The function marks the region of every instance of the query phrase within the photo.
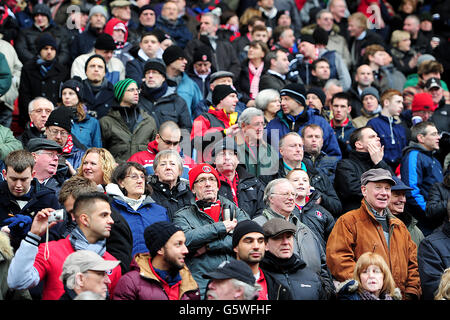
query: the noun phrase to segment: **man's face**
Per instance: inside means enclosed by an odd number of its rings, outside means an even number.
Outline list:
[[[271,10],[273,8],[274,4],[274,0],[259,0],[258,2],[259,6],[260,6],[266,10]]]
[[[366,87],[371,86],[374,80],[373,72],[372,68],[368,65],[361,65],[357,70],[355,76],[355,81],[361,86]]]
[[[348,100],[346,99],[339,98],[335,98],[332,103],[331,108],[333,113],[333,117],[336,121],[341,122],[348,118],[348,114],[349,115],[351,111],[351,107],[349,106],[348,105]]]
[[[381,144],[380,139],[377,134],[374,130],[370,128],[365,128],[367,129],[362,130],[360,140],[355,143],[360,146],[360,150],[363,152],[368,152],[368,145],[371,144],[379,148],[381,147]]]
[[[41,28],[45,28],[46,27],[49,25],[49,20],[47,16],[42,14],[38,14],[34,16],[34,23]]]
[[[333,1],[332,5],[330,5],[330,12],[334,15],[341,18],[345,17],[346,13],[347,6],[345,1],[343,0],[337,0]]]
[[[362,98],[363,107],[366,111],[370,112],[374,112],[378,107],[378,101],[376,97],[370,94],[366,94],[368,95],[365,95],[363,99]]]
[[[101,56],[105,59],[106,63],[110,63],[109,62],[113,56],[115,51],[111,50],[95,49],[95,53]]]
[[[275,71],[283,75],[287,74],[289,71],[289,61],[286,53],[282,51],[278,50],[280,51],[277,51],[277,58],[274,63],[274,71]]]
[[[130,20],[131,18],[131,11],[130,6],[124,6],[122,7],[116,7],[113,9],[114,13],[114,16],[119,19],[126,22]]]
[[[177,20],[178,16],[178,8],[176,4],[172,2],[167,2],[163,7],[161,13],[162,16],[168,20],[174,21]]]
[[[292,48],[294,44],[295,40],[295,38],[294,33],[292,29],[287,29],[289,30],[284,31],[282,35],[279,40],[280,45],[284,47],[285,48]]]
[[[94,58],[89,61],[86,71],[86,73],[87,79],[95,84],[100,83],[102,82],[106,74],[105,65],[103,61],[98,58]]]
[[[155,25],[156,21],[156,16],[154,11],[152,10],[146,9],[148,10],[144,10],[139,17],[139,20],[142,25],[147,27],[151,27]]]
[[[384,102],[388,105],[386,106],[388,113],[392,116],[399,116],[403,109],[403,97],[398,95],[396,95],[389,99],[387,103],[386,101]]]
[[[113,32],[112,36],[115,42],[124,42],[125,40],[125,32],[123,30],[119,29],[114,29]]]
[[[68,138],[69,132],[66,130],[60,127],[54,126],[48,126],[45,131],[47,138],[56,142],[62,147],[66,145]]]
[[[305,41],[301,41],[299,47],[299,52],[305,56],[305,58],[313,58],[315,55],[315,45],[309,42]]]
[[[294,135],[287,135],[283,140],[282,146],[280,148],[280,153],[283,159],[289,162],[298,162],[303,160],[304,153],[303,148],[303,140],[301,137]]]
[[[16,172],[12,167],[7,167],[7,170],[3,170],[3,176],[7,182],[8,188],[10,192],[13,196],[18,197],[22,196],[29,192],[34,174],[31,167],[27,168],[21,173]]]
[[[161,87],[161,86],[165,80],[165,78],[162,74],[155,70],[148,70],[145,74],[145,82],[148,88],[157,88]]]
[[[321,61],[316,64],[315,70],[312,70],[312,75],[316,77],[321,80],[328,80],[330,77],[330,67],[328,63],[324,61]]]
[[[231,93],[228,95],[220,101],[218,105],[225,110],[227,114],[234,112],[236,107],[237,102],[239,101],[237,97],[236,93]]]
[[[439,143],[440,137],[437,128],[434,126],[427,126],[425,135],[423,135],[419,134],[417,138],[418,139],[420,144],[422,144],[425,148],[426,149],[430,151],[435,150],[439,150]]]
[[[96,13],[92,15],[90,19],[90,25],[94,28],[98,29],[102,29],[105,25],[106,23],[106,19],[104,15],[100,13]]]
[[[89,270],[83,274],[84,276],[82,279],[83,292],[86,291],[90,291],[98,294],[104,298],[107,296],[108,286],[111,282],[108,275],[106,271],[99,271]]]
[[[284,114],[289,114],[295,116],[299,114],[304,107],[298,102],[294,99],[289,96],[285,95],[286,96],[281,96],[281,108]]]
[[[223,77],[216,79],[212,84],[211,82],[210,87],[211,91],[213,91],[215,87],[215,86],[223,84],[224,85],[228,85],[233,87],[233,79],[230,77]]]
[[[180,146],[181,138],[181,132],[178,128],[178,130],[174,130],[171,128],[166,128],[160,133],[156,135],[156,140],[158,144],[158,151],[169,150],[178,150]]]
[[[266,245],[266,251],[270,252],[277,257],[281,259],[289,259],[293,255],[294,245],[294,235],[290,232],[286,232],[281,234],[274,237],[269,238]]]
[[[111,208],[108,202],[103,201],[99,200],[95,200],[95,202],[89,209],[88,219],[89,225],[89,235],[98,240],[104,239],[110,237],[111,228],[114,223],[114,221],[111,216]]]
[[[200,34],[203,35],[211,35],[211,36],[215,35],[218,29],[218,25],[214,25],[212,18],[208,16],[202,16],[200,20]]]
[[[330,13],[324,12],[326,13],[322,13],[320,17],[317,20],[317,25],[324,29],[324,30],[328,32],[331,31],[334,22],[333,21],[333,16],[331,12]]]
[[[43,60],[48,61],[52,61],[56,56],[56,50],[54,47],[50,46],[46,46],[40,50],[40,55]]]
[[[232,284],[232,279],[213,279],[209,282],[206,294],[206,300],[235,300],[236,289],[233,283]]]
[[[303,139],[304,145],[304,150],[309,153],[313,155],[317,155],[321,152],[323,145],[323,136],[322,132],[320,128],[307,128],[305,131]]]
[[[386,54],[388,54],[384,51],[376,51],[373,55],[369,55],[369,61],[379,66],[384,66],[386,62]]]
[[[180,73],[185,71],[187,63],[187,59],[183,57],[179,57],[179,58],[172,62],[170,65],[173,69]]]
[[[438,104],[442,98],[443,96],[443,90],[444,89],[435,87],[430,89],[426,92],[429,92],[431,94],[432,98],[434,104]]]
[[[74,197],[71,195],[70,194],[64,202],[63,205],[66,211],[72,218],[74,221],[73,212],[73,208],[75,201]]]
[[[391,193],[391,198],[388,207],[391,212],[395,215],[398,215],[404,212],[404,209],[406,201],[406,191],[398,190],[392,190]]]
[[[240,240],[237,246],[233,249],[237,254],[237,259],[245,262],[248,264],[257,264],[263,259],[265,251],[265,246],[264,235],[260,233],[256,232],[250,232],[252,233],[245,234]]]
[[[365,200],[377,211],[380,212],[388,207],[390,201],[391,195],[391,186],[388,182],[384,181],[378,181],[374,182],[369,182],[365,185],[361,186],[361,190]]]
[[[283,13],[278,19],[278,26],[291,26],[292,20],[290,16],[290,15]]]
[[[317,95],[313,93],[309,93],[306,97],[306,104],[311,108],[319,110],[319,112],[321,112],[323,108],[322,102],[321,101]]]
[[[403,30],[408,32],[413,36],[415,36],[419,30],[420,28],[420,23],[416,23],[418,22],[414,19],[410,18],[406,18],[404,21]]]
[[[254,31],[252,34],[252,40],[256,40],[261,41],[265,43],[269,42],[268,41],[269,36],[267,31]]]
[[[227,174],[235,171],[239,161],[237,156],[233,150],[222,150],[217,153],[215,157],[215,162],[216,168],[219,172],[223,174]]]
[[[33,169],[36,173],[39,178],[49,178],[56,174],[58,165],[58,154],[56,150],[41,150],[33,153],[35,161],[35,165]]]
[[[216,177],[211,173],[201,173],[196,179],[193,185],[193,192],[198,200],[203,200],[211,202],[215,202],[217,198],[218,188],[218,183]]]
[[[288,181],[282,182],[276,185],[273,189],[273,193],[270,195],[269,200],[270,207],[273,211],[278,213],[286,217],[290,215],[295,208],[295,204],[296,192],[293,185]]]
[[[208,75],[211,71],[211,62],[207,61],[198,61],[194,63],[193,66],[196,72],[200,75]]]
[[[140,43],[140,47],[148,57],[152,58],[155,57],[160,47],[160,43],[156,37],[152,35],[148,35],[150,36],[145,36]]]
[[[349,35],[352,37],[358,37],[364,30],[362,26],[361,27],[357,19],[349,19],[348,22],[348,27]]]
[[[50,114],[53,110],[53,107],[49,101],[42,100],[38,100],[33,103],[33,109],[29,114],[30,119],[33,124],[37,127],[39,131],[41,131],[45,128],[45,124]]]
[[[251,120],[249,124],[242,123],[242,129],[241,127],[244,137],[245,137],[250,141],[251,141],[255,142],[260,140],[263,138],[264,130],[264,116],[254,116]]]
[[[188,250],[185,243],[186,241],[185,235],[183,231],[178,231],[172,235],[166,243],[161,250],[163,251],[163,258],[166,265],[168,266],[169,270],[177,271],[184,268],[185,264],[185,258],[188,253]]]
[[[137,105],[139,100],[139,91],[138,87],[136,83],[131,83],[125,91],[122,100],[122,104],[127,105]]]

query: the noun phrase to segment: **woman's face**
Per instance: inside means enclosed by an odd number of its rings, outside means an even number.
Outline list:
[[[254,45],[256,46],[250,46],[248,52],[248,58],[249,60],[256,59],[263,59],[265,55],[263,50],[262,49],[259,45]]]
[[[73,107],[77,105],[79,101],[78,97],[75,91],[69,88],[65,88],[62,92],[62,102],[64,106],[69,107]]]
[[[411,47],[411,42],[410,38],[404,38],[398,42],[398,49],[405,52],[409,51]]]
[[[181,174],[178,163],[176,161],[174,156],[170,155],[166,156],[168,157],[160,158],[160,159],[157,167],[155,171],[155,175],[158,176],[158,177],[161,182],[169,184],[169,185],[173,185]]]
[[[279,111],[281,106],[281,102],[280,98],[276,98],[267,105],[266,111],[271,114],[275,114]]]
[[[127,191],[127,197],[134,199],[138,199],[144,194],[145,190],[146,181],[146,177],[145,173],[133,167],[130,167],[127,174],[123,180],[119,181],[119,186]]]
[[[88,153],[84,160],[82,164],[82,173],[84,177],[89,179],[93,181],[97,184],[103,184],[104,182],[103,178],[103,174],[101,162],[99,154],[95,152],[92,152]]]
[[[361,284],[364,289],[378,297],[383,286],[384,279],[384,275],[382,271],[379,266],[375,265],[369,265],[366,269],[362,270],[360,276]]]

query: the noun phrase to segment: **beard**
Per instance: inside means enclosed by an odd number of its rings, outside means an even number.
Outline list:
[[[175,273],[184,268],[185,264],[186,263],[182,263],[178,262],[176,258],[171,256],[164,256],[164,261],[169,265],[169,269],[170,271]]]

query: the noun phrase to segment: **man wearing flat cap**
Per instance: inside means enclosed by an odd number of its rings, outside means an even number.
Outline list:
[[[0,183],[0,198],[4,200],[0,202],[0,228],[10,234],[11,244],[14,250],[18,248],[21,240],[25,237],[31,225],[33,217],[39,210],[50,207],[55,209],[59,209],[60,205],[54,191],[42,185],[34,178],[35,174],[35,161],[32,153],[25,150],[17,150],[9,153],[5,160],[5,169],[2,171],[5,181]],[[31,139],[33,145],[37,144],[41,141],[52,144],[45,139],[35,138],[38,140]],[[4,226],[10,230],[5,230]]]
[[[186,259],[186,264],[197,282],[199,286],[202,296],[204,296],[208,282],[201,276],[205,273],[216,269],[218,265],[224,261],[232,259],[234,255],[232,249],[232,232],[235,228],[238,222],[249,219],[247,214],[232,202],[217,194],[221,184],[218,172],[211,165],[204,163],[200,163],[189,171],[189,186],[195,197],[191,200],[191,204],[183,208],[176,212],[172,222],[181,227],[186,236],[186,245],[190,252]]]
[[[208,289],[205,298],[207,300],[256,300],[259,294],[260,289],[260,285],[256,283],[255,278],[249,266],[245,262],[238,260],[233,260],[229,261],[225,261],[218,266],[215,270],[203,275],[203,278],[212,280],[208,284]]]
[[[347,212],[338,219],[328,239],[326,250],[326,258],[328,266],[333,276],[337,281],[341,282],[351,278],[358,258],[365,252],[375,252],[382,256],[390,267],[395,282],[401,291],[404,299],[420,299],[421,291],[417,260],[417,247],[404,223],[393,215],[388,208],[391,198],[391,187],[396,184],[390,171],[382,168],[375,168],[364,172],[361,177],[361,189],[363,196],[360,208]]]
[[[200,300],[200,293],[197,284],[185,263],[185,258],[189,252],[185,244],[186,238],[184,233],[180,227],[171,222],[165,221],[160,221],[148,226],[144,231],[144,239],[149,252],[136,254],[131,265],[131,271],[121,277],[115,289],[112,300]]]
[[[268,135],[268,142],[277,150],[279,140],[285,135],[290,132],[296,132],[300,134],[303,127],[313,123],[319,125],[323,130],[323,136],[324,144],[323,151],[329,156],[334,156],[340,159],[342,155],[339,146],[336,136],[329,123],[321,116],[316,114],[315,110],[307,106],[306,101],[307,97],[305,87],[300,84],[293,83],[287,85],[280,90],[281,104],[281,108],[274,119],[270,121],[266,128]]]
[[[294,224],[284,219],[278,218],[273,218],[265,223],[262,228],[264,232],[266,245],[266,253],[260,265],[265,274],[269,274],[289,290],[293,300],[324,300],[328,298],[325,290],[323,281],[317,272],[313,271],[298,255],[294,253],[294,240],[297,228]]]

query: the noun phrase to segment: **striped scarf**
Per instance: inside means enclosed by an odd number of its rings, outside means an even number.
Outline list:
[[[255,99],[259,91],[259,84],[261,75],[264,67],[264,63],[261,63],[259,67],[257,68],[255,67],[251,61],[249,61],[248,65],[249,69],[250,87],[250,98]]]

